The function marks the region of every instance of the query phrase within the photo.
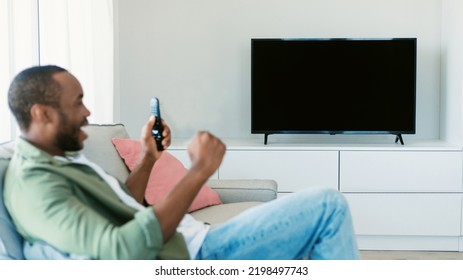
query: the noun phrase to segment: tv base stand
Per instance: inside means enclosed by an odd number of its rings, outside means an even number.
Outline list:
[[[400,144],[403,145],[404,145],[404,143],[403,139],[402,134],[397,134],[396,137],[395,143],[398,143],[400,140]]]
[[[404,145],[404,143],[403,139],[402,134],[396,134],[396,136],[395,143],[399,143],[399,141],[401,145]],[[271,134],[269,133],[264,133],[264,145],[267,145],[268,141],[268,136]]]
[[[268,136],[271,135],[266,133],[264,135],[264,145],[267,145],[268,140]]]

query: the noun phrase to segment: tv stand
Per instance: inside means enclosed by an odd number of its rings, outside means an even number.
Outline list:
[[[403,139],[402,134],[396,134],[395,144],[396,143],[400,142],[401,145],[404,145],[404,143]],[[264,133],[264,145],[267,145],[269,133]]]
[[[401,145],[404,145],[404,143],[403,139],[402,134],[397,134],[396,137],[395,143],[398,143],[400,140]]]
[[[463,251],[461,228],[463,214],[462,210],[463,186],[463,157],[461,146],[438,140],[424,140],[408,139],[406,147],[394,143],[396,133],[389,134],[381,144],[375,143],[369,144],[362,140],[353,139],[352,143],[341,143],[337,140],[327,144],[317,140],[312,145],[297,141],[291,141],[287,144],[273,136],[272,143],[262,147],[263,133],[258,138],[240,139],[223,139],[227,145],[227,154],[214,179],[242,179],[269,178],[278,182],[279,196],[284,196],[288,193],[300,191],[321,185],[341,192],[347,199],[356,228],[359,249],[370,250],[432,250]],[[187,166],[190,162],[187,151],[189,139],[183,139],[170,145],[169,150]],[[395,215],[401,219],[394,219]]]
[[[268,137],[270,134],[266,133],[264,135],[264,145],[267,145]]]

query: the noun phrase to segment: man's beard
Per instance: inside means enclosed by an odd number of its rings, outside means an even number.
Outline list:
[[[60,118],[60,127],[55,139],[55,145],[63,151],[78,151],[82,149],[82,145],[79,141],[79,137],[81,126],[72,126],[70,125],[67,117],[61,112],[59,112]]]

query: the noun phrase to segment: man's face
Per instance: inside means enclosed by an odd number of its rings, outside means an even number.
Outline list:
[[[59,116],[59,121],[54,144],[63,151],[77,151],[82,149],[84,140],[89,136],[80,128],[88,124],[87,118],[90,114],[90,112],[83,103],[83,91],[81,86],[77,79],[74,76],[67,72],[61,72],[54,75],[54,79],[60,84],[61,88],[60,103],[60,107],[57,111]]]

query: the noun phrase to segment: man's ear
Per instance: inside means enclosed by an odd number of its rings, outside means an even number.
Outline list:
[[[56,113],[50,106],[42,104],[34,104],[31,108],[31,117],[33,122],[38,122],[44,124],[51,122],[53,122]]]

